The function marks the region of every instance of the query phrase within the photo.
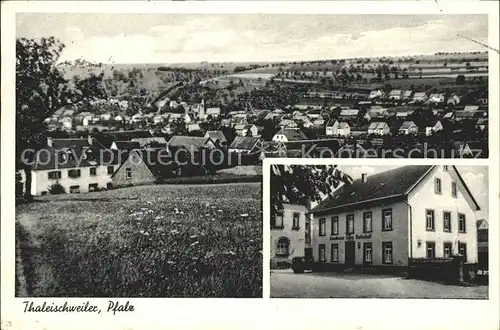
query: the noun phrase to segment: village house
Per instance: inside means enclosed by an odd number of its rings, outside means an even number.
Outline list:
[[[300,257],[304,256],[306,244],[305,245],[306,210],[306,206],[283,203],[283,207],[270,219],[271,231],[270,235],[271,239],[271,264],[276,263],[285,262],[291,265],[291,260],[296,256]]]
[[[313,215],[313,225],[314,260],[322,264],[327,264],[333,268],[375,268],[382,272],[404,273],[411,262],[421,260],[433,260],[437,258],[451,258],[457,255],[461,255],[465,264],[476,265],[478,256],[477,249],[476,212],[481,209],[455,166],[404,166],[370,176],[364,174],[350,185],[342,187],[335,192],[333,197],[328,197],[311,211]]]
[[[259,137],[238,136],[237,135],[227,150],[231,153],[249,154],[261,152],[262,142]]]
[[[375,91],[371,91],[368,97],[368,98],[374,100],[372,99],[377,99],[383,97],[384,93],[382,90],[373,90]]]
[[[336,135],[338,124],[339,126],[339,122],[336,120],[330,120],[327,124],[325,128],[325,135],[328,136],[332,136]]]
[[[388,97],[390,100],[399,101],[402,99],[402,90],[391,90]]]
[[[338,122],[338,124],[336,125],[334,124],[331,130],[334,136],[349,136],[351,133],[351,128],[347,122]]]
[[[416,92],[413,97],[412,103],[423,103],[427,101],[428,99],[428,97],[426,93],[424,92]]]
[[[290,119],[282,119],[278,125],[277,126],[277,127],[282,128],[297,128],[298,126],[296,122],[294,120]]]
[[[277,142],[289,142],[296,141],[307,140],[307,138],[305,134],[299,129],[285,128],[283,128],[280,130],[273,136],[272,141]]]
[[[207,138],[209,138],[214,141],[219,141],[219,143],[223,146],[227,146],[228,141],[227,140],[223,132],[221,131],[207,131],[204,137]]]
[[[380,135],[386,135],[390,134],[390,128],[386,122],[371,122],[369,126],[368,125],[368,129],[367,133],[369,134]]]
[[[180,175],[179,170],[180,167],[171,153],[165,149],[144,149],[140,150],[134,150],[129,153],[128,157],[112,176],[111,179],[111,183],[114,188],[152,184],[159,182],[164,179]]]
[[[440,93],[433,93],[435,94],[431,94],[428,101],[431,103],[436,104],[444,103],[445,102],[445,98],[444,94]]]
[[[485,130],[488,125],[488,119],[486,118],[479,118],[476,123],[476,128],[481,130]]]
[[[248,125],[237,125],[236,124],[235,129],[238,135],[243,136],[258,136],[259,134],[258,127],[255,125],[250,125],[246,124]]]
[[[194,150],[194,151],[198,150],[202,148],[213,149],[219,147],[218,142],[206,137],[199,137],[187,136],[175,135],[170,138],[167,144],[169,148],[184,148],[189,151]]]
[[[403,94],[403,98],[402,96],[403,101],[411,100],[413,95],[413,91],[411,90],[405,90]]]
[[[426,130],[425,132],[426,136],[428,136],[432,135],[437,132],[443,130],[443,126],[441,122],[442,121],[436,120],[438,121],[433,122],[433,124],[429,126],[426,126]]]
[[[134,138],[130,141],[132,142],[138,142],[141,148],[150,147],[166,147],[167,143],[167,141],[162,137],[148,137],[144,138]]]
[[[384,108],[372,108],[367,111],[367,113],[371,119],[369,120],[378,119],[383,119],[389,117],[389,112]]]
[[[343,109],[342,111],[341,109],[340,116],[344,119],[350,119],[352,120],[357,118],[359,113],[359,110],[357,109]]]
[[[456,106],[461,103],[460,102],[461,99],[460,98],[457,94],[454,94],[448,98],[446,104],[447,102],[447,106],[448,105]]]
[[[323,129],[324,126],[326,122],[324,118],[322,116],[318,116],[312,123],[315,128],[319,129]]]
[[[186,125],[187,127],[187,131],[190,132],[201,131],[201,128],[198,123],[193,123]]]
[[[402,134],[406,135],[413,134],[417,134],[418,132],[418,128],[414,122],[412,121],[404,121],[399,129],[399,133]]]
[[[78,148],[72,149],[61,149],[48,147],[39,151],[35,155],[35,159],[32,170],[31,194],[35,196],[50,194],[52,189],[57,185],[63,186],[65,193],[81,193],[110,188],[111,177],[118,167],[120,163],[120,158],[116,153],[109,150],[101,153],[97,150],[93,152],[89,149]]]

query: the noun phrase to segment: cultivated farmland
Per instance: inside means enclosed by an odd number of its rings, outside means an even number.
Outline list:
[[[17,206],[16,219],[17,266],[16,295],[74,297],[262,297],[262,223],[260,182],[195,186],[182,186],[162,185],[135,187],[77,195],[46,196],[33,203]]]

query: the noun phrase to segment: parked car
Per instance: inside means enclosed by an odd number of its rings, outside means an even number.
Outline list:
[[[313,258],[303,257],[294,257],[292,260],[292,269],[294,273],[304,273],[305,270],[312,270],[313,262],[314,262]]]

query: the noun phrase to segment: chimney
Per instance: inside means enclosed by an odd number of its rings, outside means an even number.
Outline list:
[[[51,137],[47,137],[47,145],[48,147],[52,147],[52,138]]]
[[[366,183],[367,179],[367,175],[366,173],[362,173],[361,178],[362,183]]]

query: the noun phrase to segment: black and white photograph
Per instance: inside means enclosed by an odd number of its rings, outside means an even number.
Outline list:
[[[296,298],[381,298],[488,299],[488,166],[420,165],[395,166],[279,165],[273,164],[270,179],[270,231],[271,297]]]
[[[113,329],[179,329],[331,328],[332,321],[341,329],[462,328],[490,329],[498,306],[498,217],[499,211],[498,94],[498,60],[498,2],[465,0],[458,6],[449,0],[265,1],[25,1],[2,1],[1,214],[2,314],[0,329],[108,328]],[[409,322],[417,313],[426,316]]]

